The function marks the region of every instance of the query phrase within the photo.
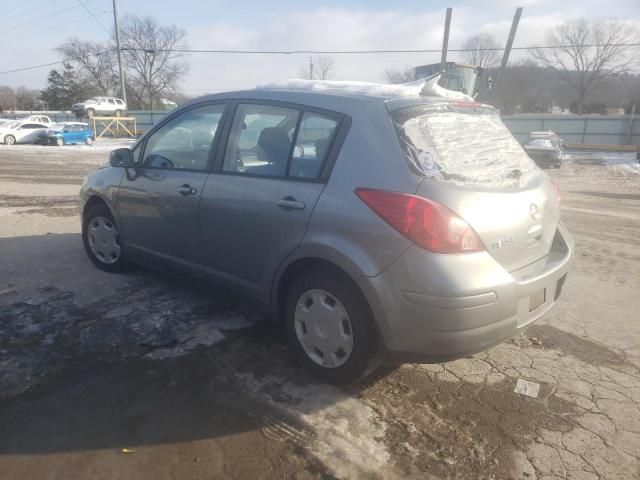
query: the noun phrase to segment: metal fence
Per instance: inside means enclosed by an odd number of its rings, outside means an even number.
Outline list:
[[[530,131],[551,130],[558,134],[567,144],[624,145],[640,145],[640,119],[627,115],[623,116],[575,115],[528,114],[524,115],[511,115],[501,117],[509,129],[520,142],[525,142]],[[138,133],[145,133],[155,124],[159,122],[168,112],[164,111],[129,111],[127,115],[136,117]],[[75,114],[67,112],[37,112],[48,115],[55,122],[72,121],[76,120]],[[4,114],[0,116],[6,118],[13,118],[35,112],[22,112],[17,115]]]
[[[524,142],[531,131],[551,130],[558,134],[567,144],[623,145],[640,145],[640,119],[627,115],[623,116],[567,115],[540,115],[519,115],[503,116],[502,120],[512,133],[519,141]]]

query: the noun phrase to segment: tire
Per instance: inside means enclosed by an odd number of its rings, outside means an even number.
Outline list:
[[[345,274],[323,269],[316,269],[303,274],[295,279],[287,293],[284,311],[284,318],[286,334],[303,363],[316,375],[333,384],[346,384],[355,382],[372,373],[382,362],[382,356],[378,344],[373,318],[366,300],[355,284]],[[320,349],[311,346],[318,337],[317,332],[333,324],[337,325],[342,339],[351,337],[351,351],[346,355],[338,355],[345,352],[340,346],[322,347],[331,352],[332,360],[325,360],[329,355],[319,355]],[[333,311],[327,313],[327,321],[324,316],[319,329],[315,327],[305,346],[300,338],[308,335],[312,328],[307,328],[304,318],[300,319],[299,303],[306,306],[300,308],[309,311],[317,305],[328,305],[331,310],[338,310],[338,317],[345,315],[339,312],[346,312],[346,320],[337,323],[330,321],[337,316]],[[309,318],[309,322],[316,320],[313,312]]]
[[[95,110],[91,108],[90,108],[86,110],[86,114],[88,118],[93,118],[95,115]]]
[[[104,271],[112,273],[117,273],[122,271],[125,265],[124,250],[121,244],[118,229],[108,207],[104,204],[99,204],[90,208],[84,215],[82,227],[82,238],[84,247],[87,254],[95,266]],[[116,251],[120,252],[116,256],[110,255]],[[110,242],[110,235],[113,235],[114,242]],[[101,246],[101,239],[105,242]]]
[[[65,143],[63,138],[57,138],[56,141],[56,145],[59,146],[63,146],[64,144]]]
[[[92,145],[94,140],[93,139],[92,137],[87,137],[85,140],[85,144],[88,145]]]
[[[16,140],[14,136],[12,135],[6,135],[4,139],[4,143],[7,145],[14,145],[16,142]]]
[[[116,117],[120,117],[122,115],[122,111],[118,109],[119,110],[115,110],[115,115]]]

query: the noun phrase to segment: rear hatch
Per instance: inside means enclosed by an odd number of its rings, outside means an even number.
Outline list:
[[[444,205],[456,213],[476,231],[490,255],[508,271],[513,271],[535,262],[549,253],[559,220],[559,205],[555,187],[547,176],[539,170],[501,121],[496,110],[491,107],[475,103],[448,102],[431,104],[419,104],[390,111],[406,159],[412,168],[423,177],[416,194]]]

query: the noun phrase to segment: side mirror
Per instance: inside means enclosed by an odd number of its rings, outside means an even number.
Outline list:
[[[110,165],[113,167],[125,167],[125,168],[133,166],[133,158],[131,150],[128,148],[119,148],[110,152]]]

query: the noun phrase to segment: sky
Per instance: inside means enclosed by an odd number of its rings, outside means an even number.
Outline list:
[[[437,49],[441,48],[446,6],[453,8],[449,48],[460,47],[465,38],[480,32],[492,33],[501,46],[505,43],[516,6],[525,7],[514,46],[534,45],[543,42],[545,30],[572,18],[621,18],[637,22],[640,29],[640,0],[518,0],[471,1],[385,0],[302,1],[280,0],[118,0],[119,14],[152,15],[162,24],[174,24],[187,32],[185,45],[193,49],[367,50],[372,49]],[[0,72],[60,60],[53,48],[71,36],[99,41],[108,39],[113,23],[111,0],[0,0]],[[252,88],[261,83],[281,81],[299,77],[300,68],[308,63],[308,55],[252,55],[190,54],[187,59],[191,67],[180,87],[191,95],[219,90]],[[440,53],[412,54],[332,55],[335,62],[334,79],[384,82],[384,70],[438,62]],[[0,85],[44,88],[49,67],[0,75]],[[461,60],[457,53],[450,53],[447,60]],[[512,59],[517,60],[523,53],[514,52]]]

